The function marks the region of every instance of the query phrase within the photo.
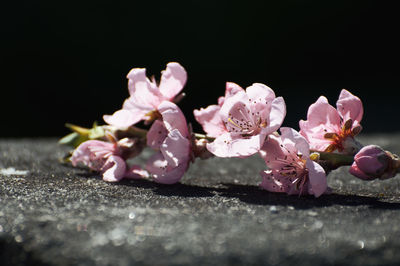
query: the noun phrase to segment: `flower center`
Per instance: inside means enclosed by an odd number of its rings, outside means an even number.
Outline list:
[[[267,122],[261,116],[259,111],[252,111],[244,104],[234,106],[229,113],[227,121],[223,121],[227,130],[231,133],[236,133],[242,136],[242,137],[246,137],[258,134],[261,130],[263,128],[267,126]]]
[[[336,150],[336,149],[340,152],[341,152],[346,148],[344,144],[346,140],[348,137],[352,138],[358,134],[361,130],[361,126],[357,126],[353,128],[352,129],[353,124],[353,120],[349,119],[343,124],[342,128],[339,133],[329,132],[325,133],[324,138],[329,140],[332,142],[325,150],[325,152],[332,152]]]
[[[303,194],[304,186],[308,180],[308,170],[306,167],[306,160],[302,158],[302,154],[292,152],[283,145],[280,146],[285,149],[287,154],[284,158],[276,158],[276,161],[283,163],[283,166],[278,170],[280,175],[287,177],[290,181],[292,186],[295,190],[299,191],[299,195]]]

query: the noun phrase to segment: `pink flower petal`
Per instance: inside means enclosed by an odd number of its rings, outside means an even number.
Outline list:
[[[299,133],[295,130],[291,128],[287,127],[283,127],[279,130],[281,131],[282,138],[286,138],[291,140],[294,144],[294,145],[298,152],[299,152],[304,156],[308,157],[309,155],[309,145],[306,139]]]
[[[354,121],[361,122],[363,115],[363,106],[361,100],[357,97],[352,94],[348,91],[344,89],[343,89],[340,94],[339,99],[337,102],[337,109],[339,113],[342,117],[344,121],[348,121],[346,120],[351,119]]]
[[[102,141],[96,140],[88,140],[79,145],[74,151],[71,158],[71,161],[74,167],[79,163],[81,163],[86,166],[94,170],[99,170],[103,165],[106,158],[113,154],[118,153],[116,145]]]
[[[359,168],[356,162],[353,162],[352,166],[349,169],[349,173],[361,179],[366,180],[372,180],[376,178],[373,176],[367,175],[362,171]]]
[[[281,177],[277,171],[269,170],[265,171],[263,171],[260,173],[262,177],[262,183],[259,185],[264,189],[271,192],[284,192],[288,193],[290,188],[291,184],[285,177]]]
[[[145,170],[141,168],[141,167],[137,165],[133,165],[132,167],[125,172],[124,178],[133,179],[138,179],[145,178],[149,177],[149,173]]]
[[[219,114],[220,108],[220,106],[216,105],[211,105],[206,108],[202,108],[199,110],[195,110],[193,111],[195,119],[197,120],[197,122],[201,124],[204,130],[208,136],[213,137],[217,137],[227,131],[221,119]]]
[[[126,110],[122,109],[117,111],[112,115],[104,115],[103,118],[106,123],[110,125],[114,126],[118,128],[126,128],[140,121],[143,117],[143,115],[139,113],[135,113],[129,110]]]
[[[270,135],[260,151],[261,156],[264,160],[269,168],[275,169],[279,169],[287,164],[286,162],[281,160],[276,160],[279,158],[285,158],[287,155],[284,149],[283,150],[281,146],[282,144],[281,137],[273,136],[275,135]]]
[[[327,181],[326,174],[323,168],[317,163],[309,159],[307,159],[306,164],[306,166],[309,172],[309,181],[311,186],[312,192],[316,198],[317,197],[318,197],[324,193],[327,189]]]
[[[164,141],[168,134],[168,132],[164,124],[161,120],[155,120],[148,132],[147,133],[147,146],[154,149],[159,149],[160,146]]]
[[[226,82],[226,85],[225,96],[222,96],[218,98],[218,105],[221,106],[222,106],[226,98],[229,98],[234,95],[238,92],[241,91],[245,91],[240,86],[235,83],[231,82]]]
[[[190,143],[188,139],[182,136],[178,129],[173,129],[168,135],[160,147],[160,150],[164,157],[168,161],[168,166],[173,167],[177,167],[178,165],[186,163],[189,159],[190,151]]]
[[[277,97],[272,101],[271,108],[268,120],[267,121],[268,124],[264,131],[267,134],[273,133],[273,132],[277,131],[282,124],[284,119],[286,115],[286,106],[283,98],[281,97]]]
[[[273,90],[267,86],[261,83],[254,83],[246,89],[246,93],[249,99],[249,101],[260,101],[264,103],[270,103],[274,98],[275,100],[275,94]]]
[[[321,96],[316,102],[309,107],[306,121],[302,120],[299,123],[300,128],[300,132],[307,140],[310,144],[310,149],[319,150],[323,151],[327,147],[331,144],[331,140],[327,139],[324,137],[326,133],[341,133],[341,120],[338,111],[328,103],[326,97]]]
[[[173,62],[172,63],[168,63],[166,68],[162,73],[162,74],[159,87],[160,92],[167,98],[165,99],[171,100],[182,90],[186,82],[187,78],[187,74],[185,70],[179,63]]]
[[[151,173],[154,178],[156,182],[164,184],[172,184],[178,182],[182,177],[187,169],[188,165],[186,164],[182,164],[177,167],[173,168],[168,166],[168,162],[160,152],[153,155],[148,161],[146,165],[146,169]]]
[[[324,96],[320,96],[318,100],[308,108],[307,120],[309,124],[313,126],[317,126],[322,124],[327,126],[329,128],[328,132],[335,132],[341,128],[341,122],[340,117],[337,110],[327,102],[329,101]]]
[[[230,97],[225,99],[224,103],[221,107],[220,112],[220,116],[222,121],[228,121],[229,115],[232,109],[239,104],[243,105],[247,105],[248,99],[248,97],[244,90],[242,91],[240,91]]]
[[[168,131],[172,131],[173,129],[177,129],[180,131],[181,135],[187,138],[189,134],[186,120],[182,112],[179,108],[178,106],[173,103],[168,101],[163,101],[158,107],[158,109],[162,116],[163,120],[165,126]]]
[[[244,91],[244,89],[237,84],[232,82],[226,82],[225,98],[228,98],[234,95],[238,92],[240,91]]]
[[[129,91],[131,96],[134,100],[135,104],[145,109],[147,108],[156,109],[163,99],[163,95],[160,92],[157,87],[154,83],[150,82],[146,76],[146,69],[142,68],[134,68],[128,73],[127,78],[129,79],[128,84]]]
[[[263,144],[266,136],[265,134],[254,135],[247,138],[232,138],[231,133],[224,133],[218,137],[211,143],[207,144],[207,148],[210,152],[219,157],[237,157],[244,158],[252,155],[258,152]]]
[[[103,172],[103,180],[109,182],[117,182],[121,180],[125,175],[126,168],[126,164],[124,160],[120,157],[119,156],[111,155],[107,160],[104,167],[106,169],[108,169]]]

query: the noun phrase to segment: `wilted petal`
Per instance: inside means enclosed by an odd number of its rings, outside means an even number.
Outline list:
[[[202,125],[203,129],[207,134],[208,136],[213,137],[217,137],[227,131],[220,117],[219,110],[220,112],[220,106],[216,105],[211,105],[206,108],[202,108],[199,110],[194,110],[194,116],[198,123]]]
[[[187,74],[185,70],[180,64],[175,62],[170,62],[172,63],[168,63],[166,68],[162,73],[162,74],[159,87],[160,92],[169,100],[173,99],[183,88],[186,82],[187,78]]]
[[[337,109],[339,113],[342,117],[344,121],[348,121],[346,120],[351,119],[354,121],[361,122],[363,115],[363,106],[361,100],[357,97],[352,94],[348,91],[344,89],[343,89],[340,94],[339,98],[337,102]]]
[[[124,160],[120,157],[119,156],[111,155],[107,160],[103,168],[106,169],[103,173],[103,180],[109,182],[116,182],[121,180],[125,175],[126,168],[126,164]]]

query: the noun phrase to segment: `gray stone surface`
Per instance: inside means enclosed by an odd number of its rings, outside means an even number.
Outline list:
[[[258,172],[264,168],[263,163],[258,157],[244,160],[212,159],[193,164],[181,183],[171,186],[159,185],[149,181],[126,181],[116,184],[107,183],[83,169],[75,169],[57,162],[67,149],[57,146],[55,139],[0,140],[0,168],[13,167],[17,170],[28,170],[28,174],[10,175],[10,171],[0,174],[0,265],[221,265],[263,264],[268,265],[398,265],[400,261],[400,201],[399,178],[383,181],[364,182],[351,177],[344,167],[329,174],[329,183],[334,193],[319,198],[290,196],[266,192],[258,188],[259,179]],[[400,134],[365,136],[361,142],[378,144],[400,154]],[[147,153],[137,161],[144,161]]]

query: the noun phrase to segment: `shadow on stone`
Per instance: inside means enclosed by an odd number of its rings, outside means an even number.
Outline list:
[[[376,197],[361,196],[355,195],[345,195],[333,193],[328,195],[323,195],[317,199],[313,196],[301,196],[293,195],[289,196],[282,193],[273,193],[260,189],[258,186],[238,184],[222,183],[222,187],[204,187],[195,185],[191,185],[179,183],[171,185],[165,185],[147,180],[124,180],[114,185],[118,185],[129,186],[152,189],[154,193],[164,196],[195,197],[212,197],[216,195],[228,198],[236,198],[245,203],[256,205],[265,205],[292,206],[298,209],[308,209],[335,205],[348,206],[368,206],[375,209],[400,209],[400,203],[395,203],[385,202]]]

